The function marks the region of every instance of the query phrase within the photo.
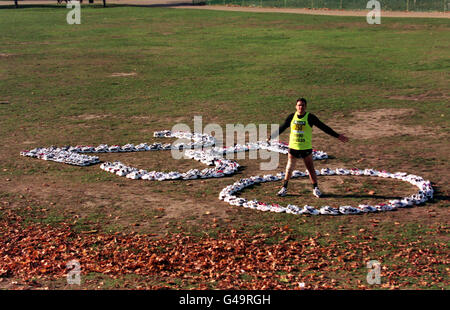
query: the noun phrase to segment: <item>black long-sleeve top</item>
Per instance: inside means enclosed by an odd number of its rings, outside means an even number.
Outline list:
[[[323,131],[329,135],[338,138],[339,134],[318,119],[314,114],[310,113],[308,115],[308,120],[307,118],[308,123],[311,127],[316,126]],[[279,128],[279,135],[280,135],[288,128],[289,128],[295,113],[292,113],[287,117],[285,121]],[[270,139],[273,139],[277,137],[276,131],[271,134]],[[303,117],[304,116],[299,116],[299,118]]]

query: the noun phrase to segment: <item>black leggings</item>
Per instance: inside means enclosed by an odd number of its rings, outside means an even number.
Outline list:
[[[295,157],[296,158],[304,158],[312,154],[312,149],[302,150],[297,150],[289,148],[289,149],[288,153]]]

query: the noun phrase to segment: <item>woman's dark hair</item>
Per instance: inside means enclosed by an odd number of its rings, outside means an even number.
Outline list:
[[[298,98],[296,102],[299,102],[300,101],[306,105],[307,103],[307,102],[305,98],[299,98],[299,100]]]

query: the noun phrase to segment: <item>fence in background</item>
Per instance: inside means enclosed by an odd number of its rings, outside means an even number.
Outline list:
[[[194,3],[205,3],[209,5],[236,5],[245,6],[268,7],[306,8],[315,9],[321,8],[351,10],[366,10],[366,7],[369,0],[193,0]],[[447,11],[450,4],[450,0],[378,0],[381,4],[382,10],[397,11]]]

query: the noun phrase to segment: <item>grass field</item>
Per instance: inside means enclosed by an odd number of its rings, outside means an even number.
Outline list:
[[[0,199],[0,288],[74,288],[65,283],[65,263],[72,258],[80,259],[83,271],[81,288],[221,288],[295,289],[301,281],[310,289],[372,288],[449,289],[448,213],[449,197],[449,118],[450,21],[443,19],[406,19],[384,18],[379,26],[367,25],[365,18],[231,12],[114,6],[106,8],[82,7],[81,25],[67,25],[65,8],[45,7],[0,10]],[[172,128],[178,122],[192,125],[194,115],[201,115],[204,123],[272,124],[282,122],[294,109],[293,103],[300,95],[308,99],[308,109],[326,123],[352,140],[344,145],[316,130],[313,147],[326,151],[333,158],[315,163],[317,168],[328,167],[367,168],[414,173],[434,182],[435,198],[423,206],[398,211],[357,216],[319,217],[272,214],[231,206],[217,199],[220,189],[243,177],[260,174],[258,160],[238,160],[245,168],[232,177],[205,180],[156,182],[132,181],[103,172],[97,166],[82,168],[20,157],[20,150],[49,145],[116,144],[167,141],[153,138],[153,131]],[[362,202],[377,203],[415,193],[415,188],[400,181],[319,176],[320,187],[329,195],[318,202],[311,194],[307,180],[293,180],[290,185],[291,196],[281,199],[274,195],[281,184],[270,182],[244,191],[242,196],[268,202],[320,205],[354,205]],[[117,160],[148,169],[184,171],[205,166],[193,160],[168,160],[166,152],[148,152],[136,154],[102,154],[101,160]],[[375,259],[382,263],[382,285],[366,284],[366,262]],[[283,171],[287,159],[283,155],[277,171]],[[279,139],[287,141],[288,131]]]

